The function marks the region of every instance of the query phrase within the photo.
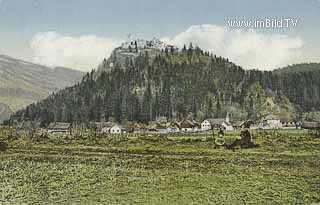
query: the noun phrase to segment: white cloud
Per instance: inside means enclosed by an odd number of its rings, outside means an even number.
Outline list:
[[[257,68],[261,70],[269,70],[288,65],[289,64],[300,62],[302,57],[301,52],[304,42],[300,37],[290,37],[286,35],[264,33],[260,33],[253,30],[229,29],[230,28],[213,25],[195,25],[171,38],[166,37],[161,40],[181,47],[185,44],[187,45],[191,42],[205,50],[209,51],[217,55],[220,55],[227,58],[246,69]]]
[[[85,71],[91,70],[92,68],[96,68],[98,64],[102,61],[102,59],[109,56],[114,48],[120,45],[121,41],[117,39],[113,38],[98,37],[93,35],[75,36],[65,36],[56,32],[45,32],[36,34],[31,41],[30,45],[33,52],[33,58],[32,56],[34,62],[52,67],[57,66],[63,66],[77,69]]]
[[[303,61],[302,52],[304,41],[298,37],[290,37],[286,35],[263,33],[252,30],[228,29],[230,28],[214,25],[196,25],[190,27],[185,31],[178,34],[173,37],[166,37],[161,39],[165,42],[176,45],[181,48],[184,44],[188,45],[190,42],[201,47],[202,49],[227,58],[246,69],[256,68],[262,70],[269,70],[281,67],[286,65]],[[35,35],[31,41],[30,45],[33,52],[33,62],[53,67],[56,66],[64,66],[78,69],[89,72],[92,68],[96,68],[103,58],[107,58],[111,53],[113,49],[121,44],[121,40],[114,38],[99,37],[94,35],[74,36],[68,36],[60,34],[56,32],[43,32]]]

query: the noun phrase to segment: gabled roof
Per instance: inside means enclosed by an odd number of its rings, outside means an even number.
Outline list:
[[[179,123],[181,128],[182,126],[183,128],[188,127],[192,128],[195,127],[194,123],[191,121],[187,119],[185,119]]]
[[[122,130],[126,130],[123,126],[116,124],[110,128],[117,127]]]

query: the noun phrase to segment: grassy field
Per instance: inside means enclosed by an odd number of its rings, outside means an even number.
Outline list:
[[[115,137],[99,135],[82,137],[60,136],[52,136],[48,139],[30,138],[27,133],[14,133],[2,129],[1,139],[9,143],[9,149],[5,152],[0,153],[0,203],[78,204],[308,204],[320,202],[320,139],[314,138],[304,131],[286,131],[254,133],[254,141],[259,147],[248,149],[239,149],[234,152],[214,145],[213,141],[205,134],[199,135],[178,135],[162,137],[156,136]],[[229,133],[229,139],[238,133]]]

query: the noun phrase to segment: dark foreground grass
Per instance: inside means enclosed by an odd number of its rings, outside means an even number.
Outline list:
[[[13,141],[9,143],[9,150],[0,154],[0,203],[79,204],[244,204],[308,204],[320,202],[320,140],[305,135],[300,137],[292,135],[287,136],[255,135],[255,142],[261,146],[253,149],[244,149],[233,152],[222,148],[215,148],[210,141],[189,140],[185,138],[173,137],[167,139],[153,140],[141,138],[135,138],[101,139],[93,145],[87,142],[71,141],[60,143],[49,140],[36,143],[26,138]]]

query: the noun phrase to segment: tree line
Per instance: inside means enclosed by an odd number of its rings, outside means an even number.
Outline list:
[[[270,98],[282,108],[287,110],[288,104],[294,108],[288,111],[300,113],[315,110],[320,110],[320,64],[310,64],[294,65],[285,69],[271,71],[245,70],[224,58],[216,56],[191,45],[187,48],[185,47],[179,52],[162,51],[151,57],[149,52],[140,52],[137,57],[126,56],[124,62],[120,62],[117,56],[113,56],[113,69],[106,69],[106,62],[104,62],[98,76],[97,71],[93,70],[85,75],[81,82],[51,95],[42,101],[32,104],[17,112],[11,117],[10,121],[23,121],[27,120],[38,121],[44,126],[51,122],[81,122],[114,120],[118,122],[130,121],[147,122],[154,120],[158,117],[164,116],[170,119],[181,119],[188,116],[197,119],[225,117],[227,112],[236,119],[259,118],[265,107],[265,100]]]

